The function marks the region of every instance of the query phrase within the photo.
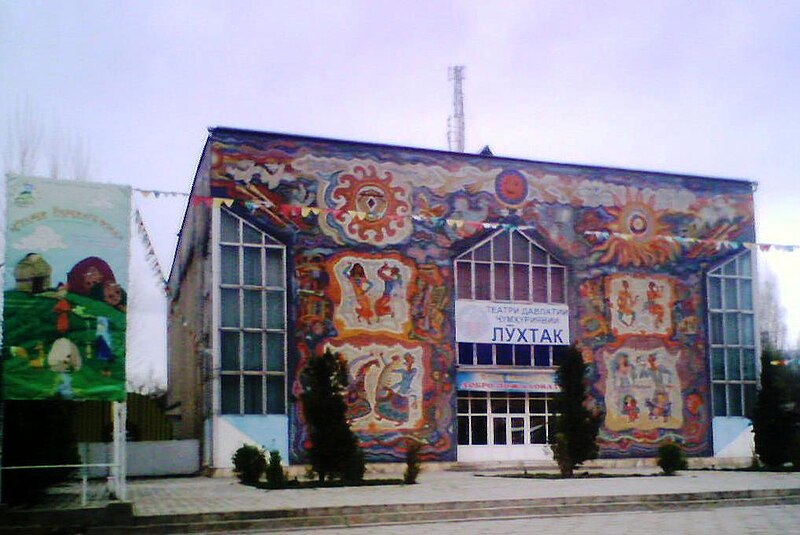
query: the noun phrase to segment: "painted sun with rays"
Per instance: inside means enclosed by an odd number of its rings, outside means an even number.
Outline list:
[[[681,251],[681,245],[670,239],[671,227],[661,220],[660,212],[653,206],[654,194],[646,195],[643,191],[632,188],[627,190],[625,200],[615,196],[615,206],[606,209],[613,219],[607,226],[610,236],[595,249],[603,254],[597,262],[604,263],[614,262],[626,266],[651,266],[676,259]]]

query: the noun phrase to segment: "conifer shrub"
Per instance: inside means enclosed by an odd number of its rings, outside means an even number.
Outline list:
[[[560,389],[554,400],[556,432],[550,436],[551,447],[562,477],[571,478],[574,474],[574,469],[586,461],[597,458],[599,449],[596,440],[603,414],[592,410],[586,405],[589,400],[587,375],[587,369],[580,351],[574,345],[566,349],[555,378]]]
[[[780,370],[772,363],[780,358],[778,353],[768,346],[762,351],[761,360],[761,366],[760,387],[753,417],[753,428],[756,453],[760,461],[768,468],[775,469],[779,468],[792,459],[791,449],[795,440],[795,429],[792,424],[792,417],[787,407],[789,396],[781,377]]]
[[[242,484],[253,485],[257,484],[266,470],[267,465],[264,450],[254,445],[244,445],[235,451],[232,460],[234,467],[234,472]]]
[[[302,372],[303,391],[300,397],[302,412],[309,434],[308,460],[320,483],[324,483],[327,478],[341,479],[350,483],[362,482],[365,471],[364,456],[361,450],[356,436],[351,429],[347,420],[345,394],[348,384],[347,365],[340,355],[328,349],[323,355],[311,358]]]
[[[421,471],[421,463],[420,452],[423,445],[419,442],[413,441],[407,447],[405,460],[406,464],[406,468],[404,472],[403,481],[406,484],[416,484],[418,476]]]
[[[687,460],[682,448],[678,444],[668,441],[660,445],[658,449],[658,454],[657,465],[661,468],[664,475],[671,476],[675,474],[678,470],[685,470],[688,466]]]
[[[272,450],[270,453],[269,460],[266,469],[266,478],[269,486],[277,488],[285,486],[287,481],[287,475],[281,463],[281,457],[280,452],[276,450]]]

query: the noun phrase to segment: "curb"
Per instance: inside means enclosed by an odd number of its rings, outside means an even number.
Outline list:
[[[107,526],[94,524],[86,533],[176,533],[236,531],[240,530],[283,531],[296,529],[415,524],[434,522],[453,522],[477,519],[508,519],[574,516],[588,514],[639,511],[702,509],[731,507],[800,504],[800,488],[791,489],[750,490],[669,494],[602,496],[500,500],[463,501],[382,505],[330,507],[174,515],[167,517],[163,515],[135,516],[131,525],[116,524]]]

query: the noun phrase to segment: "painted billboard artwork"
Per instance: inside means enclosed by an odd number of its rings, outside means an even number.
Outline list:
[[[7,226],[4,295],[3,391],[5,399],[28,399],[125,400],[125,381],[126,288],[128,279],[130,188],[112,185],[11,176],[7,182]]]
[[[369,460],[402,460],[408,439],[422,440],[426,460],[455,461],[454,257],[497,232],[519,230],[568,267],[569,338],[580,348],[591,368],[593,402],[608,415],[600,436],[601,456],[654,455],[660,440],[672,437],[694,455],[709,454],[711,447],[706,337],[702,300],[705,270],[743,250],[742,243],[754,241],[752,186],[743,181],[712,180],[676,175],[545,163],[220,129],[212,131],[210,196],[232,200],[231,209],[287,242],[295,272],[292,328],[298,347],[289,349],[296,382],[305,361],[329,347],[338,348],[351,364],[351,415]],[[301,414],[295,405],[291,411],[291,461],[303,459],[305,434]],[[402,408],[385,416],[378,411],[380,390]]]

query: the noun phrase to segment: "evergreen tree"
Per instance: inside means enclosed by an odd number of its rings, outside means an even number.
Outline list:
[[[587,398],[586,367],[581,354],[574,346],[570,346],[566,351],[556,376],[556,380],[561,390],[555,397],[556,432],[549,437],[555,458],[559,467],[562,477],[572,477],[575,468],[587,460],[597,458],[598,448],[596,439],[603,416],[587,408]]]
[[[350,428],[346,418],[346,402],[344,396],[348,383],[346,362],[339,355],[327,350],[322,356],[310,359],[303,373],[304,390],[301,397],[303,415],[309,431],[310,445],[308,456],[312,469],[317,474],[320,484],[330,476],[337,477],[351,482],[363,480],[364,468],[364,460],[357,438]]]
[[[755,434],[755,445],[756,453],[763,464],[770,468],[777,468],[791,460],[791,450],[793,442],[793,429],[791,415],[787,409],[788,398],[787,393],[780,376],[780,370],[772,362],[778,359],[779,355],[775,350],[768,346],[762,351],[761,360],[761,382],[758,398],[753,417],[753,430]]]

